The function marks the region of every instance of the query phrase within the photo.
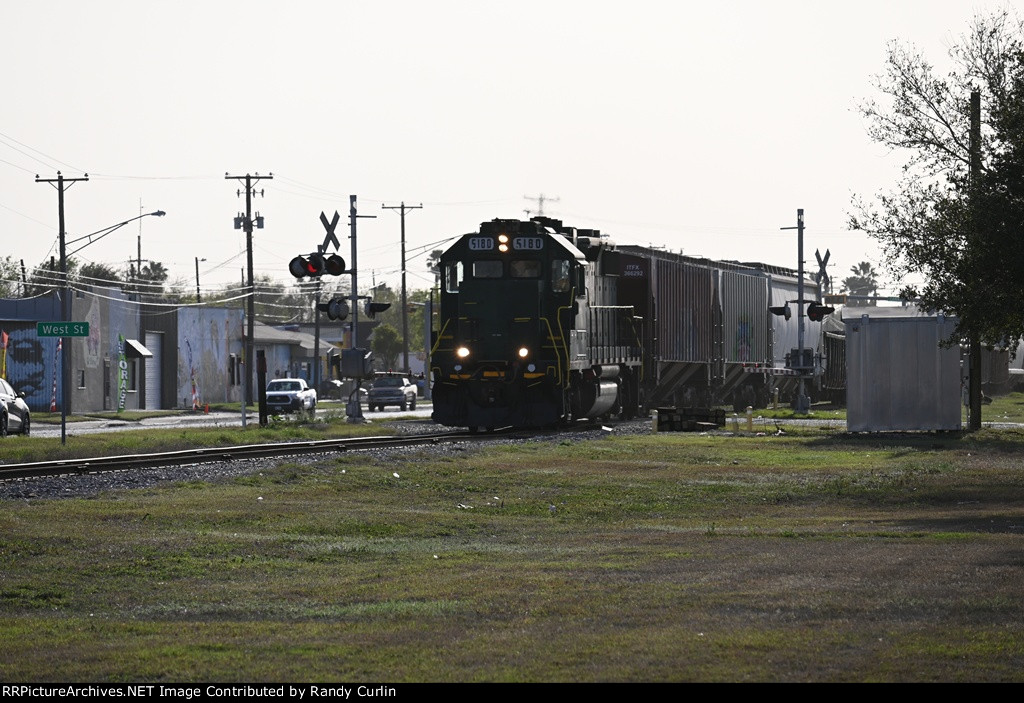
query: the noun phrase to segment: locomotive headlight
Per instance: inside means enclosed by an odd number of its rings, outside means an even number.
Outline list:
[[[509,242],[509,238],[506,234],[501,234],[498,238],[499,243],[498,248],[500,252],[504,253],[508,252],[509,248],[508,244]]]
[[[531,363],[532,364],[529,364],[527,368],[528,372],[532,373],[536,371],[536,367],[535,364]]]
[[[461,364],[457,364],[454,366],[454,370],[457,372],[461,372],[463,367],[462,366]]]
[[[529,354],[529,349],[526,347],[521,347],[518,351],[518,356],[521,358],[526,358]]]
[[[465,359],[470,355],[470,351],[468,347],[463,346],[456,349],[456,355],[461,359]]]

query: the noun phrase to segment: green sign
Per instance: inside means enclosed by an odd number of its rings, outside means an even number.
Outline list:
[[[89,322],[37,322],[37,336],[44,337],[82,337],[89,336]]]

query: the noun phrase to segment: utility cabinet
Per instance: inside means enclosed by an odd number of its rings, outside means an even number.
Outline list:
[[[915,307],[887,308],[846,307],[841,313],[846,329],[847,400],[847,429],[852,432],[915,431],[955,431],[961,429],[961,369],[959,345],[942,346],[952,337],[956,322],[954,318],[925,313]]]

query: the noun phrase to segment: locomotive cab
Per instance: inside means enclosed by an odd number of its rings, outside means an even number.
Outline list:
[[[440,261],[442,273],[440,329],[431,354],[431,370],[434,380],[434,420],[442,424],[468,427],[543,426],[556,424],[563,413],[560,388],[566,369],[565,334],[581,278],[579,270],[586,257],[566,239],[534,222],[496,220],[482,224],[479,234],[465,235],[443,254]]]
[[[430,355],[433,384],[434,421],[445,425],[474,427],[548,427],[585,417],[594,418],[615,412],[635,414],[638,398],[636,370],[626,364],[640,365],[639,336],[632,329],[632,309],[605,303],[614,300],[614,280],[599,273],[600,237],[579,237],[555,220],[536,218],[530,221],[496,220],[482,224],[479,232],[463,236],[440,256],[442,276],[440,326]]]

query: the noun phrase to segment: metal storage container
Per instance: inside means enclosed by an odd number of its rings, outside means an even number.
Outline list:
[[[961,378],[959,346],[945,347],[941,344],[952,337],[956,320],[940,315],[928,315],[914,308],[858,308],[843,309],[843,320],[846,324],[847,398],[847,425],[849,431],[875,432],[884,431],[952,431],[961,429]]]

